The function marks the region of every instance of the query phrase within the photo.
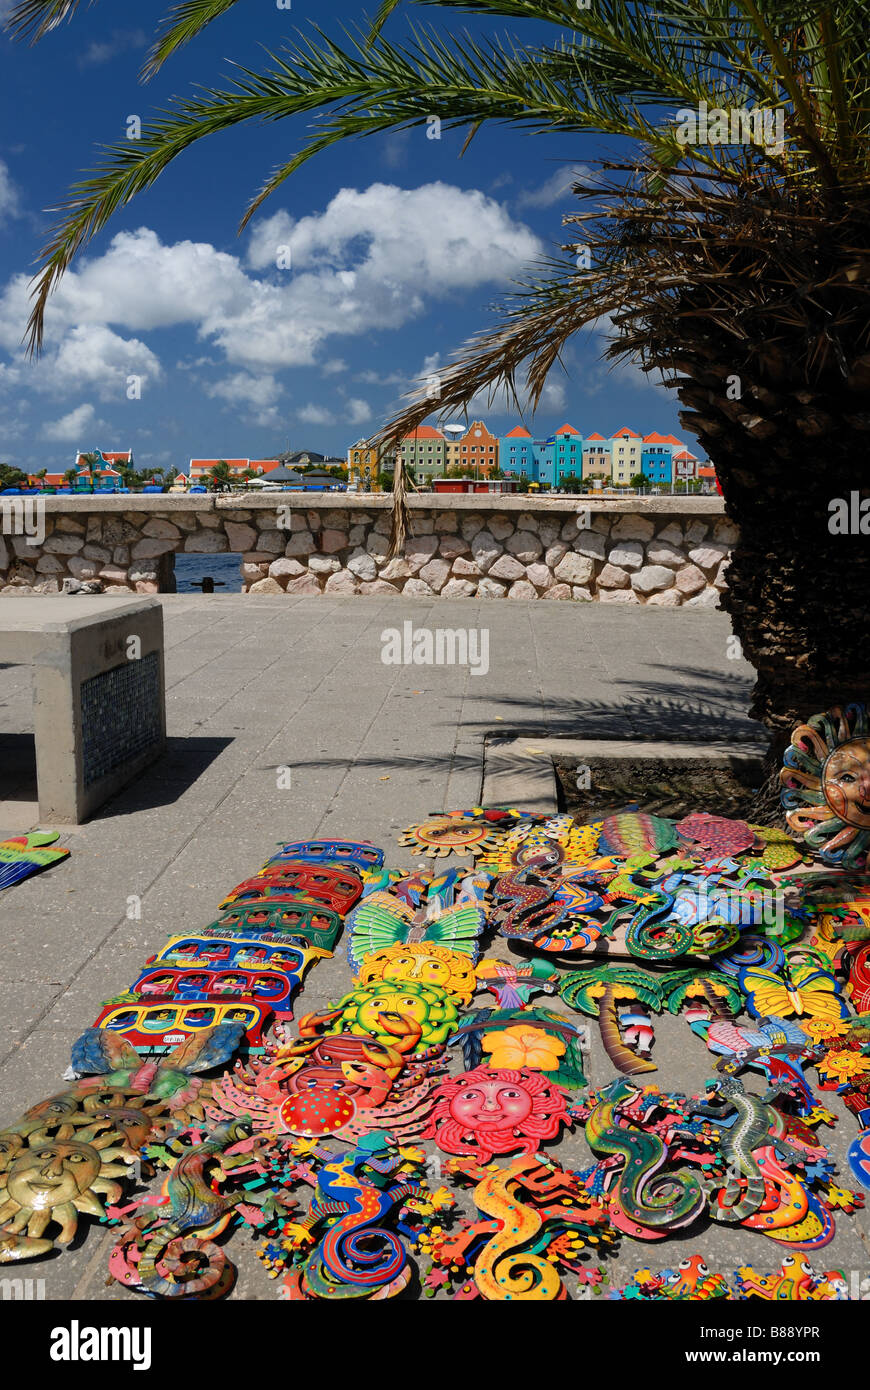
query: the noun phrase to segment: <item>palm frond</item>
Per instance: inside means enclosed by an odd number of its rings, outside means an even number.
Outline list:
[[[30,38],[32,44],[36,42],[66,19],[71,19],[83,0],[21,0],[11,11],[4,27],[17,39]],[[96,0],[89,0],[89,4],[93,4]]]
[[[141,76],[145,81],[154,76],[168,58],[180,48],[199,35],[206,27],[233,7],[239,0],[184,0],[169,11],[161,23],[157,40],[148,55],[142,69]]]

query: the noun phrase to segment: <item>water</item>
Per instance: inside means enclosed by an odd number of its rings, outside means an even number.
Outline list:
[[[175,554],[175,565],[176,587],[178,594],[194,594],[200,591],[191,585],[191,581],[201,581],[205,576],[210,576],[216,581],[223,581],[223,586],[215,590],[215,594],[240,593],[242,588],[242,579],[240,570],[242,559],[241,554]]]

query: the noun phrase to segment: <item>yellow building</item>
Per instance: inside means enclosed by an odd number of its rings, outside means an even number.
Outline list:
[[[348,449],[347,459],[348,477],[348,485],[356,484],[360,490],[377,492],[381,490],[378,481],[378,475],[382,467],[380,451],[367,445],[364,441],[359,441]]]
[[[611,480],[615,485],[629,485],[632,477],[642,472],[642,453],[643,441],[642,436],[627,428],[623,428],[611,435],[611,465],[612,469]]]

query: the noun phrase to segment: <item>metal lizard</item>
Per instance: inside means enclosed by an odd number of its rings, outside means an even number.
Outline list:
[[[708,1084],[707,1093],[720,1097],[720,1102],[696,1100],[689,1101],[688,1113],[707,1115],[720,1124],[720,1148],[728,1166],[727,1185],[709,1212],[713,1219],[722,1222],[740,1222],[757,1212],[765,1197],[765,1180],[753,1152],[767,1145],[801,1165],[807,1157],[786,1140],[786,1120],[764,1099],[746,1093],[741,1081],[735,1077],[723,1077]],[[767,1092],[768,1099],[790,1087],[779,1082]],[[723,1112],[723,1107],[736,1113],[732,1118]],[[745,1191],[741,1197],[741,1180],[745,1182]]]
[[[357,1147],[340,1156],[319,1147],[313,1152],[327,1159],[317,1175],[315,1193],[307,1215],[293,1224],[297,1240],[311,1240],[311,1230],[328,1221],[327,1230],[303,1264],[284,1279],[285,1296],[291,1300],[313,1298],[333,1300],[352,1298],[384,1299],[406,1286],[410,1275],[407,1252],[397,1236],[378,1227],[401,1199],[419,1195],[422,1185],[414,1179],[403,1179],[387,1187],[379,1187],[375,1179],[363,1176],[360,1170],[367,1168],[386,1177],[395,1171],[402,1159],[386,1157],[386,1135],[373,1133],[360,1140]]]
[[[126,1269],[130,1273],[123,1279],[151,1296],[168,1298],[206,1293],[221,1280],[227,1265],[225,1253],[211,1240],[189,1234],[196,1229],[208,1228],[208,1236],[218,1235],[225,1228],[242,1194],[224,1195],[217,1189],[215,1176],[226,1176],[220,1166],[218,1175],[212,1176],[210,1170],[230,1146],[249,1135],[251,1124],[247,1117],[218,1126],[210,1137],[187,1152],[176,1162],[166,1181],[166,1191],[172,1215],[153,1232],[137,1263],[129,1235],[122,1240],[123,1256],[117,1267]],[[168,1277],[158,1271],[158,1264],[172,1276]]]
[[[640,1089],[628,1081],[618,1080],[600,1092],[600,1098],[586,1121],[585,1132],[587,1141],[593,1152],[622,1160],[616,1186],[615,1199],[623,1215],[638,1228],[630,1234],[643,1234],[643,1230],[661,1232],[688,1224],[703,1211],[706,1199],[700,1184],[692,1175],[658,1174],[669,1155],[668,1147],[659,1135],[625,1127],[619,1123],[619,1108],[625,1102],[640,1096]]]

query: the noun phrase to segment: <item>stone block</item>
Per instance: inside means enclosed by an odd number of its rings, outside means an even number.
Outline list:
[[[337,573],[342,568],[340,562],[335,556],[318,553],[313,553],[308,558],[308,568],[312,573],[325,575]]]
[[[696,565],[688,564],[676,572],[675,579],[675,587],[685,596],[692,595],[705,587],[706,581],[703,573]]]
[[[268,569],[268,576],[279,580],[294,578],[306,572],[305,567],[298,561],[292,558],[280,557],[269,564]],[[259,574],[262,567],[258,565],[245,565],[242,570],[246,575],[249,570]]]
[[[571,600],[572,596],[571,586],[564,583],[555,583],[541,595],[542,599],[557,600]]]
[[[279,582],[275,578],[267,577],[254,582],[247,591],[251,594],[265,594],[282,595],[284,590]]]
[[[441,591],[441,596],[445,598],[458,598],[471,597],[475,594],[476,586],[473,582],[467,579],[454,578],[449,580]]]
[[[489,599],[502,598],[506,592],[505,585],[494,580],[484,577],[479,582],[477,588],[477,597]]]
[[[526,572],[526,576],[529,582],[533,584],[538,589],[545,589],[554,583],[553,575],[549,568],[544,564],[535,563],[528,566]]]
[[[671,587],[674,583],[674,571],[666,566],[656,565],[646,565],[631,575],[631,583],[633,588],[644,595]]]
[[[628,571],[608,562],[598,575],[597,583],[599,588],[618,589],[628,588],[630,584],[630,576]]]
[[[527,529],[517,532],[507,540],[506,550],[513,555],[525,565],[531,564],[542,555],[544,547],[536,534]]]
[[[497,559],[490,567],[488,572],[493,578],[511,581],[517,581],[525,578],[525,567],[519,560],[512,556],[505,554]]]
[[[534,586],[526,580],[518,580],[511,585],[507,595],[508,599],[533,600],[538,598],[538,593]]]
[[[142,536],[161,539],[180,539],[182,533],[177,526],[167,520],[160,518],[151,518],[142,528]]]
[[[608,554],[609,563],[620,568],[632,570],[639,569],[644,561],[644,547],[637,541],[626,541],[611,548]]]
[[[224,525],[228,543],[228,551],[233,552],[248,552],[254,549],[256,545],[257,535],[255,528],[248,525],[227,520]]]
[[[83,536],[60,533],[47,537],[42,546],[44,553],[69,555],[79,553],[83,549],[85,542]]]
[[[339,569],[338,571],[330,575],[325,584],[324,593],[357,594],[358,586],[355,576],[348,569]]]
[[[377,566],[374,557],[360,548],[351,555],[347,562],[347,569],[361,581],[374,582],[378,576]]]
[[[610,532],[611,539],[649,541],[655,533],[655,525],[650,519],[644,516],[630,514],[620,515],[613,525]]]
[[[228,543],[226,534],[222,531],[203,531],[187,535],[184,545],[185,553],[217,554],[216,553],[228,553]],[[151,545],[161,544],[154,541],[144,543]],[[133,552],[135,558],[137,548]],[[264,539],[261,534],[260,540]]]
[[[555,568],[554,573],[556,580],[563,582],[584,585],[592,578],[594,571],[594,565],[591,559],[569,551]]]
[[[418,578],[412,578],[407,580],[402,591],[404,597],[434,597],[434,592],[426,582]]]
[[[434,590],[439,593],[447,581],[450,571],[450,564],[442,558],[436,557],[426,563],[419,571],[419,577]]]

